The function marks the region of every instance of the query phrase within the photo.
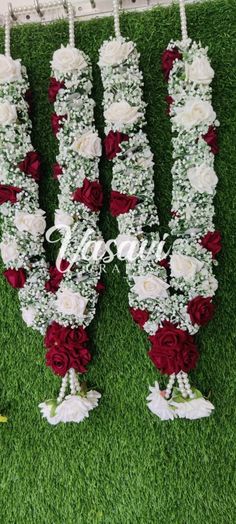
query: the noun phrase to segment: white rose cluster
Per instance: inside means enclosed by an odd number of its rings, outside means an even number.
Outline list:
[[[56,50],[53,55],[53,58],[51,63],[52,69],[56,71],[63,74],[69,73],[73,71],[78,71],[82,70],[87,67],[87,62],[85,58],[83,53],[76,48],[72,47],[69,44],[65,47],[62,45],[60,49]]]

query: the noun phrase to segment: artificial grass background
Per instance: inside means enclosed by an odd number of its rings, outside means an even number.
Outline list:
[[[216,411],[211,418],[193,422],[182,420],[162,422],[147,410],[145,401],[149,386],[159,376],[146,355],[148,345],[145,335],[133,323],[128,312],[127,289],[124,266],[120,265],[120,276],[113,266],[108,267],[104,279],[107,287],[106,294],[100,299],[97,316],[90,329],[94,345],[94,360],[87,377],[90,385],[103,392],[100,407],[92,412],[88,420],[79,425],[71,424],[52,427],[42,420],[37,406],[40,401],[57,394],[60,382],[44,365],[44,350],[41,336],[26,327],[20,316],[16,293],[0,278],[1,305],[0,411],[9,415],[9,423],[0,427],[1,449],[0,485],[1,501],[0,521],[4,524],[191,524],[224,524],[236,522],[233,487],[235,444],[234,430],[235,420],[235,250],[235,174],[236,152],[235,144],[236,86],[235,58],[236,36],[236,0],[212,0],[205,3],[191,6],[187,8],[189,34],[209,47],[209,52],[216,74],[213,84],[213,104],[221,123],[220,132],[221,153],[216,160],[216,169],[219,176],[218,192],[215,200],[216,212],[216,226],[223,231],[224,248],[215,272],[220,284],[217,296],[218,308],[215,319],[197,336],[202,356],[197,369],[192,375],[192,382],[215,403]],[[148,104],[147,115],[149,140],[155,156],[156,198],[163,232],[168,222],[171,198],[171,136],[164,98],[168,90],[161,77],[160,56],[170,39],[180,37],[180,26],[177,6],[166,9],[160,8],[144,13],[121,15],[122,34],[137,42],[145,83],[144,96]],[[33,143],[43,157],[44,177],[41,187],[41,206],[48,211],[50,225],[57,198],[57,183],[50,178],[51,166],[58,148],[50,130],[50,107],[46,97],[50,69],[49,62],[54,50],[67,41],[67,22],[58,22],[51,26],[32,25],[12,30],[12,56],[21,58],[27,68],[34,96]],[[113,31],[112,19],[76,23],[76,45],[90,55],[94,66],[94,95],[96,102],[96,123],[101,135],[103,131],[101,100],[102,90],[97,63],[99,46]],[[102,213],[101,227],[106,239],[116,235],[116,224],[106,211]],[[111,167],[104,159],[101,163],[101,180],[108,198],[111,179]]]

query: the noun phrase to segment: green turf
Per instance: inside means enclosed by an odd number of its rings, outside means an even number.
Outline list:
[[[149,386],[159,376],[146,355],[147,338],[132,322],[129,315],[124,265],[119,276],[111,265],[104,277],[107,288],[106,294],[100,299],[97,316],[90,329],[93,340],[94,360],[88,375],[89,383],[103,393],[100,408],[92,412],[89,419],[81,424],[52,427],[41,419],[37,406],[40,401],[58,393],[59,381],[44,365],[44,351],[42,338],[26,327],[20,316],[16,293],[0,278],[1,305],[0,410],[9,416],[9,424],[0,426],[0,487],[1,499],[0,522],[4,524],[195,524],[227,524],[236,522],[233,485],[235,444],[234,430],[235,420],[235,265],[235,209],[233,205],[236,195],[235,182],[236,86],[235,58],[236,38],[236,0],[213,0],[187,8],[189,34],[209,47],[209,52],[216,74],[213,85],[213,102],[220,121],[220,155],[216,161],[216,169],[220,178],[216,200],[216,225],[223,231],[224,247],[216,273],[219,280],[218,309],[214,320],[198,337],[202,357],[192,380],[215,403],[216,411],[212,418],[193,422],[189,421],[162,422],[147,410],[145,400]],[[168,223],[171,195],[171,136],[164,98],[167,94],[160,67],[160,56],[169,40],[181,36],[177,7],[156,9],[151,12],[121,15],[122,34],[137,42],[145,83],[144,96],[148,104],[147,115],[149,140],[155,156],[156,200],[163,228]],[[43,156],[44,179],[41,185],[41,204],[48,212],[50,225],[56,203],[57,183],[50,178],[50,168],[58,148],[50,130],[50,108],[47,99],[47,88],[50,69],[49,62],[53,52],[62,43],[67,43],[67,23],[58,22],[51,26],[34,25],[14,29],[12,36],[12,55],[20,58],[27,67],[34,96],[33,143]],[[101,102],[102,90],[97,63],[99,46],[113,31],[112,19],[105,19],[76,24],[76,45],[89,54],[94,64],[94,96],[97,103],[96,121],[100,134],[103,129]],[[115,221],[103,211],[101,225],[105,238],[111,237],[116,231]],[[108,197],[112,169],[105,160],[101,162],[101,179]]]

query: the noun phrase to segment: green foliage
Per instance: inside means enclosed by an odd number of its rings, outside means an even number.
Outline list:
[[[216,160],[216,169],[219,176],[218,192],[215,200],[216,212],[216,226],[223,231],[224,251],[220,256],[216,274],[219,281],[218,307],[215,319],[197,336],[202,355],[196,372],[192,374],[192,381],[216,406],[215,414],[211,418],[198,421],[177,420],[173,422],[162,422],[146,409],[147,386],[160,378],[146,355],[148,345],[146,337],[132,321],[128,311],[127,288],[124,265],[119,263],[120,275],[114,265],[107,267],[104,280],[108,290],[100,299],[97,316],[90,329],[93,345],[94,360],[88,375],[89,384],[103,393],[100,405],[81,425],[70,424],[52,427],[41,419],[37,405],[46,398],[57,397],[59,381],[44,364],[44,350],[41,336],[26,328],[20,316],[16,292],[10,288],[2,277],[0,281],[1,311],[0,337],[1,343],[0,377],[0,411],[9,417],[8,423],[0,426],[1,483],[1,523],[6,524],[180,524],[226,524],[235,522],[232,482],[234,471],[235,441],[234,435],[235,419],[235,247],[233,240],[235,233],[235,178],[236,80],[235,65],[236,27],[236,0],[210,0],[187,8],[189,35],[209,47],[209,55],[216,73],[213,85],[213,104],[221,123],[220,132],[221,153]],[[169,219],[171,196],[171,132],[164,99],[168,90],[162,79],[160,63],[161,54],[171,38],[180,39],[180,27],[177,6],[121,16],[122,34],[137,42],[145,82],[144,97],[147,102],[148,135],[155,158],[156,201],[161,219],[161,230],[165,231]],[[50,71],[49,63],[54,50],[67,41],[68,24],[60,21],[50,26],[31,25],[12,30],[12,55],[21,58],[28,70],[34,98],[33,144],[42,153],[44,176],[40,189],[41,206],[48,212],[48,225],[52,225],[53,215],[57,200],[57,184],[50,176],[51,166],[55,159],[57,146],[50,129],[50,108],[47,98],[47,89]],[[102,107],[102,90],[97,63],[99,46],[113,31],[112,18],[76,24],[76,45],[90,55],[94,66],[94,95],[96,102],[96,123],[101,136],[103,132]],[[106,239],[117,233],[116,222],[105,209],[102,214],[101,227]],[[101,165],[101,180],[105,190],[107,204],[111,179],[111,166],[103,159]],[[48,249],[49,259],[54,253]]]

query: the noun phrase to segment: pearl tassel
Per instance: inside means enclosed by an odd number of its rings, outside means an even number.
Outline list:
[[[5,54],[8,58],[9,57],[11,56],[10,49],[10,17],[8,13],[5,18]]]
[[[65,373],[67,374],[63,377],[60,391],[58,396],[57,401],[58,404],[61,403],[65,396],[66,388],[67,388],[68,378],[68,373]]]
[[[119,7],[118,0],[113,0],[113,6],[114,24],[115,34],[116,38],[119,38],[121,35],[120,30],[119,13]]]
[[[182,40],[184,44],[186,42],[188,38],[187,29],[187,24],[185,8],[184,0],[179,0],[180,14],[181,24]]]
[[[74,14],[73,7],[71,3],[69,3],[68,6],[68,11],[69,29],[69,43],[70,47],[75,47],[75,43],[74,28]]]
[[[176,377],[174,372],[171,376],[170,374],[169,382],[168,382],[165,394],[165,398],[168,399],[171,395],[171,394],[175,380]]]

